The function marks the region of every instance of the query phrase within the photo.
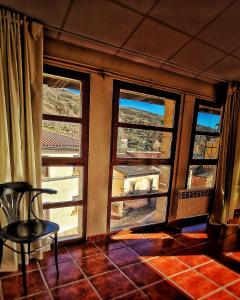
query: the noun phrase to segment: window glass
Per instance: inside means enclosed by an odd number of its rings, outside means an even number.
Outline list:
[[[147,165],[139,165],[133,166],[125,165],[119,165],[113,167],[112,192],[112,196],[115,197],[124,196],[139,195],[156,192],[168,192],[169,186],[169,182],[171,167],[166,165],[155,166]]]
[[[68,157],[81,156],[81,137],[82,125],[78,123],[62,122],[55,121],[43,120],[42,125],[42,156],[61,157]]]
[[[174,101],[160,97],[138,93],[124,90],[120,90],[119,109],[119,122],[122,122],[132,124],[148,125],[152,126],[172,128],[174,121],[175,105],[175,101]]]
[[[82,236],[82,227],[83,211],[83,207],[81,206],[71,206],[69,207],[58,208],[46,209],[44,211],[44,216],[46,220],[49,220],[58,224],[60,228],[59,233],[59,237],[65,237],[74,235],[81,236]]]
[[[164,132],[148,130],[137,129],[127,128],[118,128],[117,153],[117,157],[122,158],[148,158],[165,159],[170,158],[172,137],[172,133],[168,132]]]
[[[77,80],[69,79],[53,75],[44,74],[43,81],[43,114],[47,114],[64,116],[71,117],[76,117],[80,118],[82,115],[81,87],[81,82]]]
[[[197,119],[197,128],[196,128],[198,131],[202,131],[210,133],[213,132],[219,132],[220,130],[220,125],[221,119],[220,110],[218,109],[211,108],[201,105],[199,105],[199,107]]]
[[[218,158],[218,154],[219,148],[220,137],[217,137],[205,135],[195,135],[194,147],[193,154],[193,159],[216,159]]]
[[[69,201],[82,200],[83,190],[83,167],[67,166],[46,166],[42,168],[42,187],[45,188],[55,189],[59,192],[55,195],[43,194],[42,199],[43,197],[43,203],[51,203],[56,202]]]
[[[111,212],[110,227],[111,231],[129,228],[158,223],[162,223],[166,221],[167,201],[167,197],[155,197],[151,198],[147,198],[134,200],[128,200],[117,202],[111,202]]]
[[[189,170],[187,187],[190,188],[213,188],[215,184],[216,172],[216,168],[218,168],[214,165],[190,165]]]

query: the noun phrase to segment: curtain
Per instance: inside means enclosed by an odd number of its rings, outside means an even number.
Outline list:
[[[232,218],[238,197],[237,192],[237,184],[239,180],[239,154],[240,142],[239,137],[240,133],[239,129],[240,115],[240,93],[238,83],[233,84],[229,84],[226,102],[224,109],[224,115],[222,129],[222,136],[219,157],[219,161],[217,174],[215,195],[213,211],[211,219],[214,223],[227,224],[228,220]]]
[[[27,181],[34,186],[40,186],[41,182],[41,147],[40,143],[41,137],[42,95],[43,52],[43,29],[42,25],[35,22],[31,22],[24,17],[4,9],[0,9],[0,159],[1,163],[0,172],[0,183],[15,181]],[[3,257],[1,271],[16,271],[19,257],[12,251],[4,247]],[[42,216],[42,208],[41,199],[39,199],[35,206],[35,210],[41,218]],[[6,226],[6,221],[2,212],[0,216],[1,226]],[[21,213],[24,218],[26,211],[26,207],[22,207]]]

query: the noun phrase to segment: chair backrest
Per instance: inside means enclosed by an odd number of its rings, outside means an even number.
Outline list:
[[[23,198],[24,194],[28,194],[29,198],[28,201],[28,205],[30,205],[31,193],[32,187],[29,183],[25,182],[10,182],[8,183],[0,184],[0,207],[3,211],[5,215],[8,222],[8,223],[12,223],[16,221],[20,220],[20,209],[21,201]],[[30,212],[29,208],[31,207],[28,207],[28,213]]]

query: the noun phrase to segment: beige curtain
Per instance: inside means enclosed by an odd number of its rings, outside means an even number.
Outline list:
[[[239,181],[239,154],[240,142],[239,137],[240,133],[239,129],[240,115],[240,92],[237,84],[229,84],[226,102],[224,109],[224,115],[222,133],[221,146],[219,156],[219,160],[216,184],[216,187],[213,212],[211,220],[216,223],[227,224],[228,220],[232,218],[238,197],[237,192],[237,185]]]
[[[41,128],[42,90],[43,54],[43,30],[42,25],[30,21],[25,18],[4,9],[0,9],[0,159],[1,163],[0,170],[0,183],[15,181],[28,181],[34,186],[40,186],[41,182],[41,155],[40,151],[41,147],[40,142]],[[13,252],[4,247],[3,259],[1,271],[13,271],[17,269],[18,256]],[[42,207],[40,198],[35,208],[39,215],[42,216]],[[2,227],[7,223],[2,213],[0,219]],[[22,213],[23,217],[26,208],[22,207]]]

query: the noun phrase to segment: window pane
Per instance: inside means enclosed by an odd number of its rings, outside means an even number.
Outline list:
[[[219,132],[220,130],[220,124],[221,120],[220,111],[219,109],[215,109],[200,105],[199,108],[197,120],[197,130],[201,131],[212,132]]]
[[[220,138],[218,137],[209,136],[201,135],[196,135],[195,138],[193,154],[193,158],[196,159],[216,159],[218,158],[218,154]]]
[[[188,182],[187,187],[190,188],[213,188],[215,184],[216,170],[217,167],[214,165],[191,165],[189,169],[188,178]]]
[[[43,194],[42,199],[43,197],[43,203],[47,203],[78,200],[82,200],[83,190],[83,167],[67,166],[46,166],[42,168],[42,188],[48,188],[55,189],[59,192],[55,195],[51,195]]]
[[[81,124],[62,122],[43,120],[42,141],[42,156],[61,157],[68,157],[81,156]]]
[[[134,195],[141,195],[149,193],[158,192],[167,192],[169,188],[169,182],[171,167],[166,165],[154,166],[145,165],[131,166],[126,166],[120,165],[118,166],[114,166],[113,170],[112,193],[113,197],[125,196]]]
[[[57,76],[49,75],[44,73],[43,84],[43,114],[49,114],[74,117],[81,117],[82,115],[81,86],[81,82],[77,80],[69,79]]]
[[[111,214],[110,227],[111,231],[134,227],[157,223],[161,223],[165,222],[166,218],[167,202],[167,197],[154,197],[147,199],[129,200],[118,202],[113,202],[111,205]]]
[[[150,95],[129,91],[124,90],[120,90],[119,109],[119,122],[122,122],[134,124],[157,126],[172,128],[174,123],[175,101],[156,96]]]
[[[48,209],[44,210],[44,216],[46,220],[52,221],[60,225],[59,236],[62,237],[71,236],[73,235],[82,236],[82,229],[83,211],[83,207],[81,206],[74,206],[70,207],[58,208]]]
[[[149,130],[145,130],[128,128],[118,128],[117,155],[118,158],[154,158],[165,159],[170,158],[172,137],[172,133],[166,132],[162,132]]]

